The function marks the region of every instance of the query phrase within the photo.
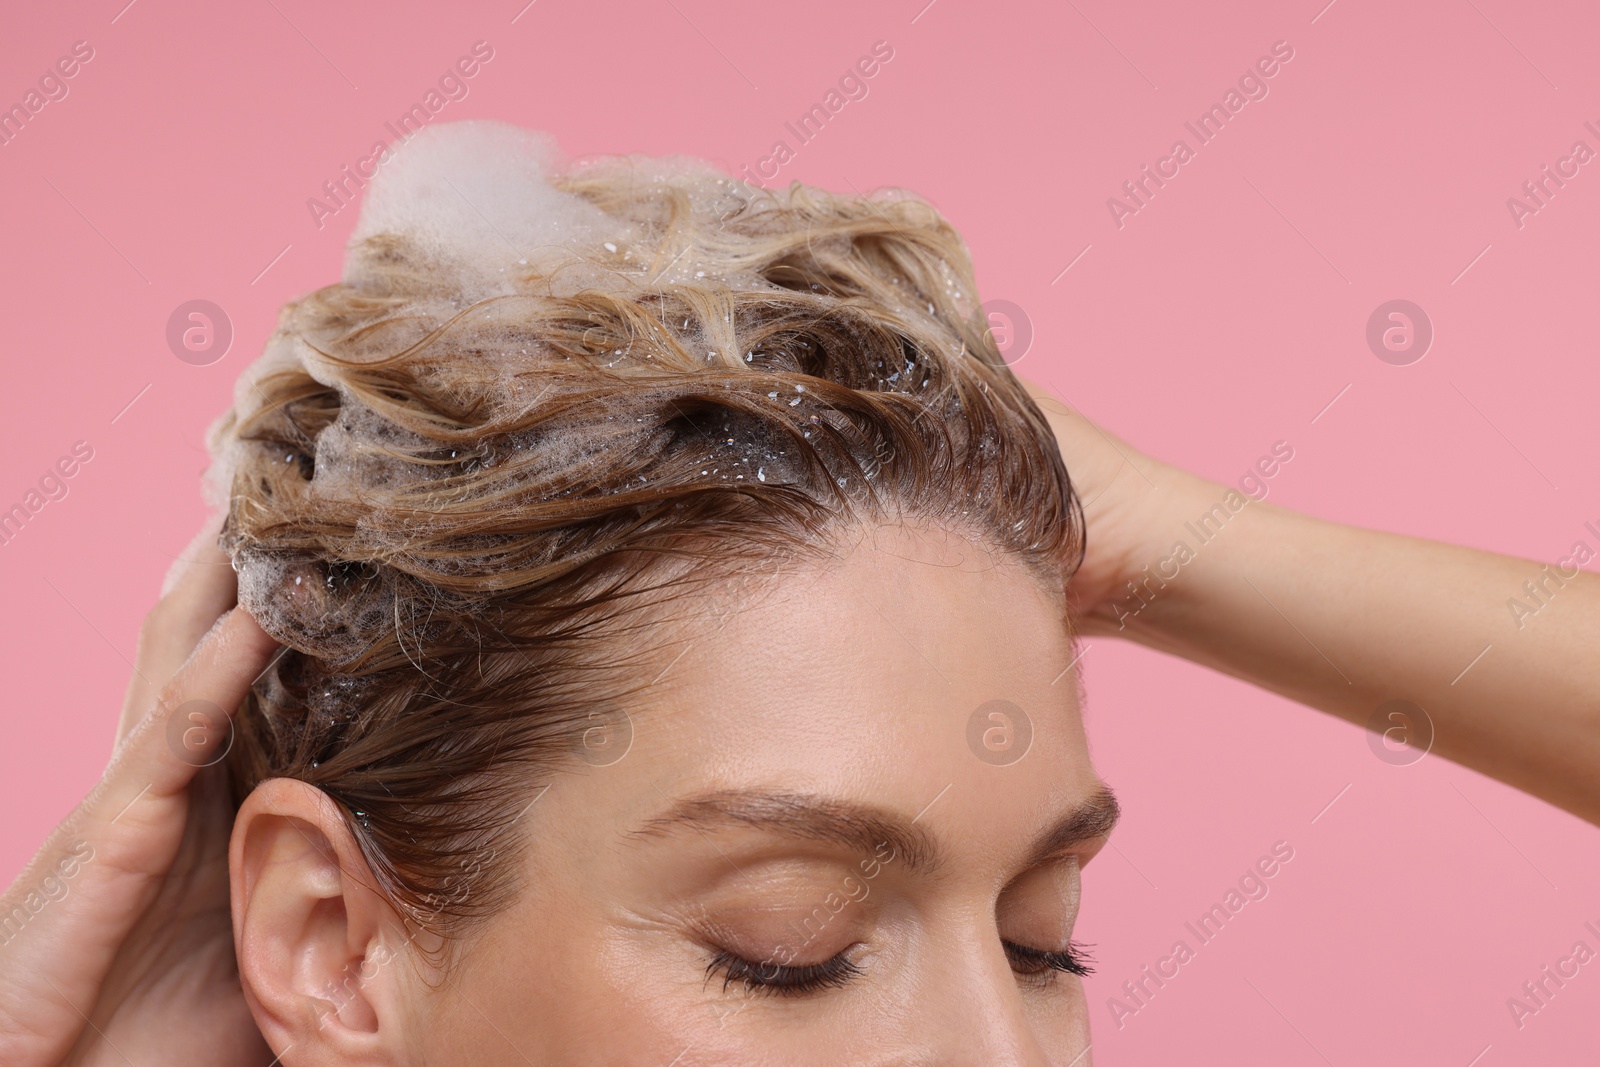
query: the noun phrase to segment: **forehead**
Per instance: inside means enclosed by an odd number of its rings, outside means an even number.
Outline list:
[[[937,803],[949,813],[967,812],[976,827],[988,819],[1008,819],[1018,830],[1097,790],[1080,719],[1076,673],[1066,670],[1075,655],[1059,600],[1035,576],[954,535],[880,526],[867,531],[828,561],[803,563],[708,610],[669,651],[670,666],[646,693],[631,757],[642,756],[676,784],[749,785],[846,796],[916,815]]]

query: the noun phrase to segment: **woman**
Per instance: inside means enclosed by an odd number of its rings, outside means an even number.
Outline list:
[[[507,126],[475,123],[432,128],[391,162],[368,194],[343,281],[291,305],[213,436],[226,519],[201,532],[146,623],[113,759],[100,785],[52,836],[3,901],[24,916],[0,954],[0,1059],[7,1063],[1088,1064],[1084,950],[1073,939],[1082,872],[1111,833],[1118,805],[1090,766],[1080,713],[1074,642],[1084,634],[1119,634],[1233,674],[1358,723],[1397,697],[1428,709],[1440,753],[1600,822],[1600,685],[1583,652],[1600,636],[1598,583],[1584,573],[1550,603],[1554,624],[1460,673],[1528,565],[1509,558],[1323,523],[1262,502],[1231,504],[1230,532],[1156,594],[1148,567],[1228,490],[1146,457],[1014,379],[987,335],[960,237],[917,199],[843,199],[800,188],[772,198],[687,160],[610,160],[559,173],[547,141]],[[36,909],[41,884],[71,887]]]

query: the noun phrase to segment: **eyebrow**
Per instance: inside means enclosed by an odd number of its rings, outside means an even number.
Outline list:
[[[1102,784],[1097,791],[1075,807],[1037,839],[1024,864],[1025,869],[1045,862],[1086,842],[1106,837],[1112,832],[1121,815],[1120,805],[1112,791]]]
[[[663,814],[650,818],[629,836],[667,836],[684,829],[719,829],[744,826],[800,840],[817,841],[871,854],[886,844],[894,849],[895,858],[912,870],[930,874],[942,866],[944,857],[935,838],[923,827],[887,809],[810,794],[756,790],[719,790],[680,798]],[[1024,869],[1042,864],[1084,843],[1108,835],[1120,817],[1120,805],[1109,788],[1104,785],[1065,814],[1035,840],[1026,855]]]

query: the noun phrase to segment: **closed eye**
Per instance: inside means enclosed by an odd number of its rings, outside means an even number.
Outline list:
[[[724,977],[723,992],[735,982],[742,983],[748,992],[758,992],[773,995],[801,996],[844,985],[862,973],[861,969],[847,959],[848,948],[828,960],[808,965],[782,965],[771,961],[753,962],[723,949],[715,952],[706,973],[708,981],[720,971]]]
[[[1084,977],[1093,973],[1092,960],[1087,953],[1087,947],[1077,942],[1070,942],[1064,950],[1044,950],[1031,948],[1007,941],[1002,943],[1013,970],[1019,975],[1048,978],[1055,972],[1065,972]]]
[[[742,984],[748,992],[785,996],[802,996],[842,986],[862,974],[862,970],[847,958],[848,949],[827,960],[815,964],[785,965],[769,961],[751,961],[726,950],[717,950],[707,968],[707,981],[720,972],[723,976],[723,992],[735,983]],[[1001,942],[1014,972],[1021,976],[1048,981],[1055,973],[1064,972],[1083,977],[1093,973],[1093,960],[1087,953],[1088,946],[1073,941],[1063,950],[1047,950],[1032,948],[1008,941]]]

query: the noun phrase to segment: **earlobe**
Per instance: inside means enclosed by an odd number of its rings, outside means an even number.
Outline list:
[[[405,1060],[400,1004],[406,967],[397,965],[409,944],[401,921],[382,894],[336,803],[319,789],[297,780],[273,779],[260,784],[245,801],[235,822],[229,854],[235,946],[244,993],[264,1037],[284,1065],[395,1063]]]

